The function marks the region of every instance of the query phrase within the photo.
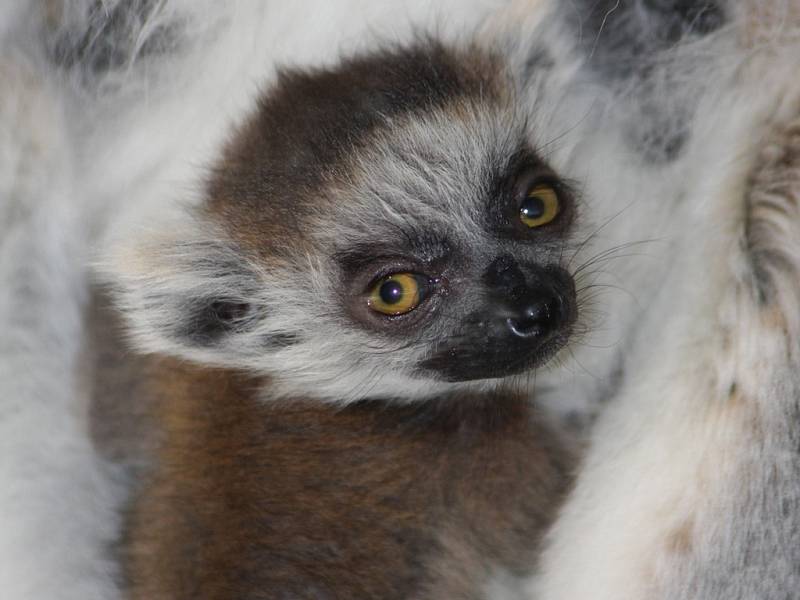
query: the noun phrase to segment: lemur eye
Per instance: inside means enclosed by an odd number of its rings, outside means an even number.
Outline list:
[[[527,226],[531,228],[539,227],[547,224],[553,221],[559,212],[559,200],[558,195],[554,189],[548,185],[536,185],[529,190],[526,195],[520,206],[520,219]]]
[[[382,314],[395,316],[407,313],[416,308],[425,298],[429,291],[429,284],[426,277],[412,273],[395,273],[380,280],[371,288],[368,300],[368,304],[371,309]]]

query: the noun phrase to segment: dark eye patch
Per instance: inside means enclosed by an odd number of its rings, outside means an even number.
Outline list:
[[[294,333],[286,332],[284,333],[272,333],[264,336],[261,340],[260,347],[268,351],[275,351],[287,348],[296,345],[301,342],[301,337],[299,333]]]

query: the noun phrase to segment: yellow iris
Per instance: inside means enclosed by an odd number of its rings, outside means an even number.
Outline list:
[[[545,185],[537,185],[528,192],[520,207],[520,219],[528,227],[533,228],[548,224],[553,221],[559,212],[559,199],[557,193],[551,186]]]
[[[387,276],[374,285],[370,292],[368,304],[371,309],[384,315],[399,315],[409,312],[418,306],[421,300],[421,294],[420,283],[416,275],[409,273],[398,273]]]

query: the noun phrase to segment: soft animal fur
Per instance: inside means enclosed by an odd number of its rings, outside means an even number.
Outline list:
[[[623,219],[647,207],[652,211],[647,233],[661,240],[650,248],[647,271],[631,270],[623,280],[647,308],[625,346],[620,387],[592,432],[588,456],[573,493],[553,531],[541,565],[541,577],[530,586],[530,598],[569,599],[776,599],[796,597],[800,588],[800,472],[797,459],[800,382],[798,306],[800,302],[800,170],[799,140],[800,94],[796,76],[800,51],[800,13],[792,2],[721,4],[722,28],[704,39],[636,60],[649,66],[643,75],[619,72],[619,44],[604,47],[604,40],[627,39],[633,13],[608,2],[594,52],[614,67],[614,79],[600,77],[607,65],[586,63],[614,98],[605,118],[620,124],[625,137],[613,141],[602,133],[605,152],[623,152],[641,142],[641,113],[629,117],[631,93],[638,107],[652,85],[656,92],[646,105],[652,122],[682,143],[655,163],[646,155],[590,176],[605,183],[593,187],[595,201],[631,192],[631,182],[646,178],[648,185]],[[664,126],[677,114],[678,129]]]
[[[536,371],[535,398],[583,423],[602,399],[610,401],[590,439],[589,457],[529,590],[533,598],[786,598],[796,590],[797,477],[796,466],[797,357],[796,142],[796,7],[792,1],[702,3],[648,0],[519,3],[481,28],[481,43],[507,58],[541,154],[559,175],[575,181],[584,199],[580,219],[585,232],[574,261],[587,276],[585,294],[603,291],[602,301],[583,309],[582,317],[595,316],[562,369]],[[298,3],[154,1],[74,2],[8,3],[0,9],[3,58],[2,119],[2,338],[0,342],[0,437],[9,449],[0,454],[0,589],[10,598],[111,598],[116,594],[109,547],[116,534],[118,502],[116,477],[88,442],[87,390],[74,376],[86,328],[82,319],[89,240],[108,239],[100,247],[129,248],[124,242],[162,220],[177,223],[169,238],[189,233],[217,240],[218,231],[191,227],[184,208],[204,199],[202,186],[233,126],[251,111],[260,86],[268,90],[276,65],[336,65],[343,53],[374,48],[375,39],[409,40],[410,23],[438,21],[437,38],[450,42],[493,8],[485,3],[453,3],[462,19],[438,18],[421,3]],[[200,403],[225,377],[183,366],[174,368],[208,384],[194,400]],[[118,406],[119,379],[100,380],[98,406]],[[337,417],[376,433],[381,425],[354,406]],[[142,276],[136,253],[115,252],[123,278]],[[162,350],[187,351],[153,332],[139,327],[139,340]],[[100,423],[94,433],[119,442],[118,429]],[[508,588],[489,583],[485,593],[504,598]],[[234,423],[243,436],[259,430],[237,418]],[[204,247],[225,261],[231,246]],[[191,358],[220,362],[207,348]],[[250,411],[270,411],[235,394]],[[321,431],[335,413],[316,414]],[[340,399],[342,390],[328,384],[325,396]],[[306,405],[285,419],[311,417]],[[202,431],[212,422],[192,413]],[[174,414],[186,414],[189,404],[181,401]],[[268,366],[250,356],[249,369]],[[203,477],[230,477],[222,468]],[[109,361],[131,357],[120,349]]]
[[[112,576],[116,569],[107,547],[118,535],[120,519],[116,509],[121,490],[109,465],[97,456],[88,434],[89,399],[79,377],[79,358],[83,335],[82,305],[88,290],[87,260],[89,255],[86,226],[72,202],[80,186],[73,176],[64,109],[49,81],[38,72],[35,58],[18,51],[10,44],[0,44],[0,194],[0,447],[0,595],[6,598],[75,598],[103,600],[114,596]]]

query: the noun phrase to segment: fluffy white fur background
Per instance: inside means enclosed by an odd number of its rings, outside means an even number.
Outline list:
[[[614,158],[614,166],[596,160],[591,176],[612,195],[636,184],[651,206],[647,231],[660,241],[647,251],[647,260],[622,277],[623,287],[649,291],[645,309],[625,345],[622,383],[592,431],[588,454],[576,487],[550,537],[551,543],[540,568],[541,576],[530,588],[532,598],[609,599],[780,599],[800,596],[800,466],[797,453],[800,440],[800,167],[800,89],[797,78],[800,56],[797,14],[789,4],[772,4],[769,19],[752,20],[767,3],[743,5],[742,20],[716,38],[710,70],[678,81],[677,85],[698,94],[698,112],[692,124],[692,141],[682,158],[665,170],[647,172]]]
[[[487,15],[508,3],[500,0],[382,3],[355,0],[288,2],[186,0],[132,1],[157,7],[145,21],[122,24],[131,30],[108,69],[76,69],[52,63],[53,48],[86,49],[85,22],[112,14],[119,1],[10,1],[0,7],[0,597],[12,599],[109,599],[117,597],[113,553],[124,486],[114,469],[97,458],[88,437],[86,392],[78,374],[90,261],[137,229],[194,201],[203,169],[278,63],[318,64],[379,39],[404,39],[420,23],[449,38],[471,31],[541,39],[558,50],[559,76],[547,78],[547,89],[530,88],[532,115],[553,136],[553,165],[580,183],[595,230],[584,251],[602,260],[603,316],[571,364],[536,379],[542,403],[582,406],[602,397],[608,401],[591,434],[588,457],[527,596],[547,599],[788,598],[800,596],[800,470],[798,466],[800,379],[800,109],[798,12],[795,0],[749,0],[728,4],[732,21],[713,36],[667,50],[653,68],[646,89],[628,79],[606,80],[581,71],[591,56],[581,54],[548,19],[558,2],[518,2],[486,24]],[[690,137],[678,159],[664,164],[643,163],[630,143],[654,102],[667,117],[665,129],[690,124]],[[527,41],[509,55],[527,53]]]

